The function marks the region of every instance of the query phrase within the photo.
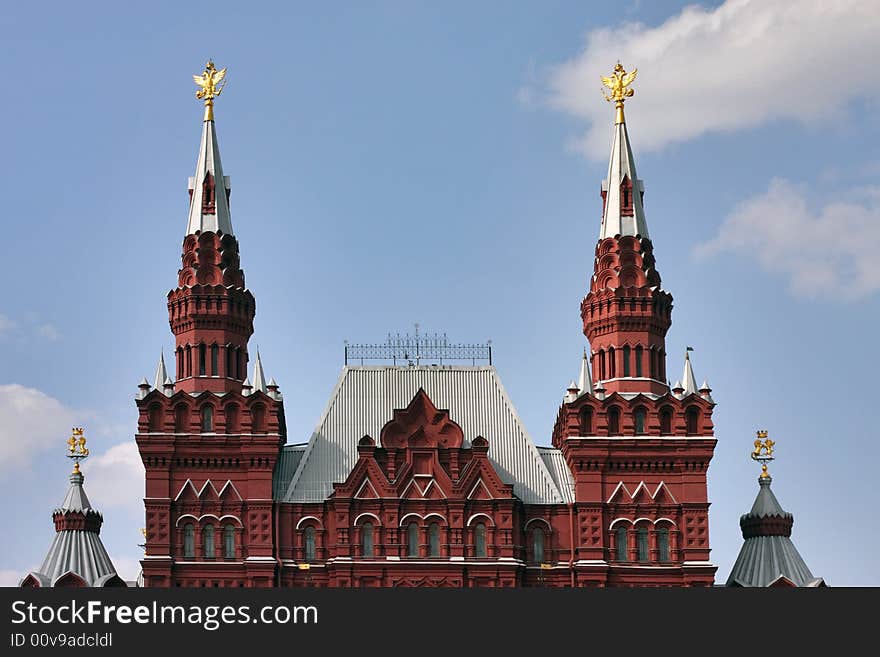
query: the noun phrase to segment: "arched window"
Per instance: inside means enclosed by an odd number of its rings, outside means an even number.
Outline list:
[[[614,347],[610,347],[608,351],[608,360],[609,368],[608,366],[609,374],[609,378],[616,378],[616,364],[615,360],[616,353]]]
[[[176,378],[179,379],[184,378],[185,374],[184,363],[184,353],[182,348],[178,348],[176,352]]]
[[[657,537],[658,557],[659,561],[664,562],[670,561],[669,538],[669,530],[665,527],[657,530]]]
[[[660,430],[662,435],[670,435],[672,432],[672,410],[668,407],[663,407],[660,412]]]
[[[429,556],[434,557],[440,557],[440,526],[436,523],[431,523],[429,526]]]
[[[631,376],[630,358],[631,354],[631,350],[629,346],[623,346],[623,376],[627,377]]]
[[[184,526],[183,557],[191,559],[195,557],[194,540],[194,524],[189,523]]]
[[[188,410],[185,404],[180,404],[175,407],[175,432],[179,433],[183,433],[187,431]]]
[[[409,557],[415,557],[419,556],[419,532],[418,523],[413,522],[408,525],[407,535],[408,537],[408,551],[407,553]]]
[[[373,524],[369,522],[365,522],[361,528],[361,534],[363,553],[363,557],[374,557],[374,529]]]
[[[251,409],[252,423],[252,431],[256,433],[265,431],[265,407],[261,404],[257,404]]]
[[[486,526],[482,523],[478,523],[474,529],[474,556],[477,558],[484,558],[487,556],[486,541]]]
[[[616,559],[617,561],[624,562],[628,560],[627,553],[627,531],[625,526],[621,525],[615,530],[615,537]]]
[[[198,349],[199,365],[199,375],[203,377],[206,373],[206,347],[204,344],[200,344]]]
[[[652,348],[649,352],[649,364],[650,378],[654,379],[658,379],[657,370],[657,360],[658,352]]]
[[[637,435],[645,433],[646,429],[646,411],[643,407],[635,408],[634,415],[634,422],[635,432]]]
[[[620,411],[618,407],[610,407],[608,410],[608,435],[620,435]]]
[[[600,373],[599,380],[606,380],[606,370],[605,351],[601,350],[597,355],[599,363],[599,369]]]
[[[213,431],[213,407],[207,403],[201,410],[201,431],[209,433]]]
[[[227,559],[235,559],[235,527],[231,524],[226,524],[224,528],[224,557]]]
[[[593,412],[591,407],[584,407],[580,413],[580,432],[582,436],[592,435],[593,431]]]
[[[532,541],[532,558],[534,562],[539,563],[544,562],[544,533],[542,529],[536,526],[532,531],[531,535]]]
[[[206,525],[203,530],[203,555],[205,559],[215,559],[215,533],[213,525]]]
[[[315,561],[316,557],[315,529],[311,526],[307,526],[304,531],[304,557],[307,562]]]
[[[155,403],[150,405],[148,412],[148,425],[149,431],[154,432],[161,430],[162,420],[162,409],[161,404]]]
[[[644,527],[639,527],[637,530],[637,555],[638,561],[648,561],[649,557],[648,546],[648,530]]]
[[[686,433],[689,435],[696,435],[698,432],[699,410],[695,407],[689,407],[686,412]]]
[[[225,408],[226,434],[237,432],[239,428],[238,419],[238,405],[233,403],[227,405]]]
[[[635,349],[635,373],[636,377],[643,377],[643,350],[642,346],[637,346]]]
[[[211,373],[214,377],[219,375],[219,367],[218,363],[219,359],[219,347],[215,344],[211,346]]]

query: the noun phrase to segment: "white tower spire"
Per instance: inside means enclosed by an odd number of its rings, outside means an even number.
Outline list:
[[[256,361],[254,369],[253,382],[253,392],[260,391],[266,393],[267,391],[267,385],[260,356],[259,350],[257,350]]]
[[[580,392],[579,393],[580,395],[587,394],[593,395],[593,389],[592,382],[589,370],[589,365],[586,350],[584,348],[578,383]]]
[[[160,352],[160,357],[154,379],[153,387],[161,392],[166,380],[168,377],[164,360],[164,348]]]
[[[199,231],[221,231],[225,234],[233,234],[228,199],[230,180],[223,173],[214,121],[213,106],[214,97],[220,94],[227,69],[216,71],[213,62],[209,61],[202,76],[194,76],[196,84],[202,88],[196,97],[205,99],[206,109],[201,140],[195,173],[189,180],[189,188],[191,199],[187,227],[187,234],[193,234]]]
[[[682,379],[684,391],[684,395],[687,395],[698,392],[696,381],[689,356],[689,347],[686,351],[685,361]]]

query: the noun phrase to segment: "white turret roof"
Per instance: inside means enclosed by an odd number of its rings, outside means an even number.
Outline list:
[[[604,210],[599,240],[618,235],[639,235],[643,237],[649,237],[641,196],[644,189],[643,181],[637,178],[636,170],[625,122],[615,124],[607,178],[602,183],[602,190],[606,193]],[[621,185],[625,177],[632,183],[632,202],[633,212],[632,216],[622,216]]]
[[[256,361],[253,378],[253,391],[267,392],[267,386],[259,351],[257,349]]]
[[[189,179],[189,188],[192,192],[187,228],[187,234],[193,234],[199,231],[221,231],[226,234],[233,234],[227,192],[230,187],[230,179],[223,174],[217,137],[213,120],[204,120],[200,148],[194,177]],[[208,172],[214,179],[215,196],[214,213],[203,213],[204,181]]]
[[[685,395],[698,392],[696,381],[690,360],[689,359],[689,353],[686,352],[685,362],[682,379]]]
[[[578,383],[580,394],[593,394],[592,382],[589,370],[589,365],[586,350],[584,350],[581,365]]]
[[[165,382],[168,377],[164,360],[164,351],[160,351],[160,357],[154,379],[153,387],[161,391],[162,388]]]

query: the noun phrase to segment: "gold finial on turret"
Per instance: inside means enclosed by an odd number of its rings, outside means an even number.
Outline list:
[[[611,77],[600,76],[603,84],[611,90],[611,94],[603,93],[607,102],[615,102],[616,112],[616,117],[615,124],[621,124],[625,122],[623,110],[625,99],[634,96],[634,90],[627,87],[635,80],[638,70],[637,68],[628,74],[618,60]]]
[[[214,121],[213,108],[214,98],[220,95],[225,85],[224,81],[227,69],[216,70],[214,63],[209,58],[205,69],[201,75],[193,75],[193,79],[196,85],[200,87],[200,90],[196,92],[196,97],[201,100],[204,100],[205,110],[204,121]]]
[[[89,451],[86,445],[86,439],[84,435],[84,429],[75,427],[72,430],[72,434],[67,441],[68,449],[67,456],[75,461],[73,473],[80,474],[79,462],[89,456]]]
[[[752,459],[761,463],[762,469],[761,478],[769,478],[770,476],[767,470],[767,463],[774,460],[773,451],[775,441],[768,438],[768,432],[765,430],[759,430],[756,432],[757,438],[754,442],[754,449],[751,454]]]

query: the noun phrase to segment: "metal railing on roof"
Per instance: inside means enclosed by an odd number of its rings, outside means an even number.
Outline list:
[[[356,363],[365,364],[365,361],[383,361],[390,362],[394,365],[404,365],[417,366],[428,364],[460,363],[469,360],[473,366],[484,362],[492,366],[492,344],[490,339],[484,344],[451,343],[445,333],[420,334],[416,324],[415,334],[388,334],[385,344],[350,344],[345,341],[345,365]]]

